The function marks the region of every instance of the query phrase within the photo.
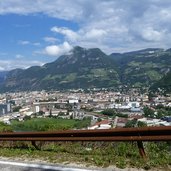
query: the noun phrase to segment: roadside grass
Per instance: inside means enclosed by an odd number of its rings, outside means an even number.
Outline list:
[[[160,168],[160,170],[168,170],[171,166],[171,153],[170,144],[166,143],[155,143],[149,142],[144,144],[145,146],[145,150],[147,154],[147,159],[145,160],[142,159],[139,154],[138,148],[136,143],[124,142],[111,143],[103,142],[73,142],[75,143],[69,142],[35,142],[39,145],[41,150],[36,150],[34,146],[32,146],[30,142],[0,142],[0,156],[12,158],[18,158],[31,160],[35,159],[44,161],[48,163],[75,163],[87,165],[91,166],[93,165],[101,167],[107,167],[111,165],[115,165],[119,168],[131,167],[136,168],[143,168],[147,170],[154,168]]]
[[[107,167],[111,165],[115,165],[119,168],[131,167],[138,168],[143,168],[147,170],[154,168],[161,170],[171,170],[171,142],[144,142],[144,147],[147,155],[147,159],[143,160],[139,154],[138,148],[136,142],[72,142],[36,142],[36,146],[39,148],[34,147],[31,142],[19,141],[0,141],[0,156],[3,157],[14,158],[18,158],[22,160],[28,160],[32,161],[35,160],[44,161],[48,163],[61,163],[65,164],[72,163],[84,164],[86,166],[92,166]],[[0,122],[0,132],[11,132],[12,130],[29,131],[39,131],[62,130],[76,128],[82,128],[89,124],[90,120],[89,119],[81,121],[77,120],[72,120],[49,118],[35,118],[23,122],[13,121],[11,127]]]
[[[2,122],[0,122],[0,132],[12,132],[13,130],[11,126],[6,124]]]
[[[50,131],[61,130],[65,130],[77,128],[78,129],[88,127],[90,123],[90,119],[76,120],[72,119],[68,119],[50,118],[32,118],[34,119],[30,119],[23,122],[18,121],[14,120],[11,122],[11,126],[13,130],[18,131]]]

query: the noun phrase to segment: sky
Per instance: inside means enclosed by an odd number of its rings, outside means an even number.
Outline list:
[[[39,65],[56,60],[61,55],[68,53],[75,46],[80,46],[86,48],[95,48],[97,47],[107,54],[118,52],[120,53],[148,48],[171,48],[171,0],[0,0],[0,71],[9,70],[17,68],[27,68],[31,66]]]

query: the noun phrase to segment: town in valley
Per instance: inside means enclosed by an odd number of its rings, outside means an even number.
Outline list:
[[[139,89],[133,88],[128,91],[113,91],[105,89],[97,89],[93,89],[83,90],[83,89],[63,91],[44,91],[46,90],[38,91],[17,92],[0,94],[0,121],[6,124],[10,125],[13,120],[16,120],[20,122],[24,122],[26,120],[34,118],[58,118],[66,120],[74,119],[77,120],[83,120],[88,117],[91,121],[87,127],[81,129],[107,129],[125,127],[152,126],[171,126],[171,94],[167,94],[163,95],[156,94],[151,97],[149,93],[141,93]]]

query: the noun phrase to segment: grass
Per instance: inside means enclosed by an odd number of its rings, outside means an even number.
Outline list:
[[[61,74],[55,75],[53,76],[49,74],[50,75],[46,75],[48,76],[44,77],[42,81],[54,80],[58,78],[60,79],[62,76]]]
[[[107,76],[107,71],[104,70],[106,69],[100,68],[98,69],[91,69],[91,74],[92,72],[93,76],[99,77],[103,77]]]
[[[76,73],[71,73],[67,75],[63,81],[71,82],[75,80],[77,75]]]
[[[6,123],[0,122],[0,132],[12,132],[13,130],[11,126],[9,125],[4,124]]]
[[[142,62],[137,62],[133,61],[129,63],[128,66],[133,67],[140,67],[142,64]]]
[[[32,146],[31,142],[10,142],[0,141],[0,156],[4,157],[13,158],[18,158],[22,160],[27,159],[34,161],[35,159],[51,163],[78,163],[91,166],[92,165],[103,167],[114,165],[120,168],[131,167],[139,168],[143,168],[147,170],[154,168],[167,171],[171,169],[171,142],[158,142],[156,143],[152,142],[144,143],[145,150],[147,155],[147,160],[144,160],[140,157],[137,145],[136,143],[126,142],[62,142],[36,142],[39,150],[33,146]],[[13,121],[11,127],[4,124],[0,123],[0,130],[5,131],[10,131],[15,128],[21,130],[38,130],[40,131],[47,130],[66,129],[80,127],[84,127],[88,124],[90,120],[85,120],[81,121],[77,120],[55,119],[53,118],[36,118],[38,119],[33,119],[22,122]]]
[[[123,143],[115,143],[93,142],[95,143],[87,142],[82,143],[77,142],[73,143],[69,142],[45,142],[41,143],[37,142],[37,144],[41,144],[41,150],[37,150],[28,142],[11,142],[5,143],[1,142],[0,145],[4,148],[0,148],[0,156],[7,157],[13,157],[27,159],[27,158],[31,160],[37,159],[51,163],[78,163],[91,166],[92,165],[103,167],[107,167],[110,165],[114,165],[120,168],[131,167],[149,169],[156,168],[160,168],[160,170],[167,170],[171,165],[171,154],[169,150],[170,146],[166,143],[145,143],[145,150],[148,157],[146,161],[140,157],[136,143],[131,143],[127,142]]]
[[[81,120],[67,119],[43,118],[32,118],[34,119],[27,120],[23,122],[15,121],[17,120],[12,121],[11,126],[15,131],[48,131],[61,130],[65,130],[77,128],[82,128],[86,127],[90,124],[90,120],[88,119]]]
[[[151,80],[156,81],[162,78],[162,76],[159,72],[152,70],[151,70],[147,72],[147,74],[150,79]]]
[[[160,65],[159,66],[155,63],[151,62],[146,62],[142,67],[142,68],[149,69],[155,68],[159,67]]]
[[[70,129],[74,128],[74,124],[75,125],[77,121],[75,120],[66,120],[62,119],[46,118],[34,118],[34,119],[23,121],[25,122],[13,121],[12,120],[12,126],[14,130],[19,131],[41,131],[58,130],[63,130]]]

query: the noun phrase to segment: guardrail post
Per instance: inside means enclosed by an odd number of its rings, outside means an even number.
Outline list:
[[[142,158],[145,159],[146,159],[146,154],[143,146],[143,142],[141,141],[137,141],[138,149],[139,147],[139,152]]]
[[[36,150],[40,150],[40,148],[36,145],[36,141],[31,141],[31,143],[35,148]]]

